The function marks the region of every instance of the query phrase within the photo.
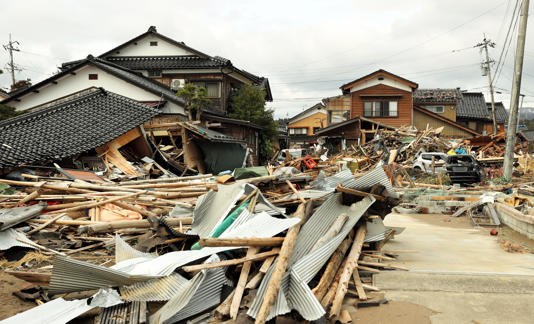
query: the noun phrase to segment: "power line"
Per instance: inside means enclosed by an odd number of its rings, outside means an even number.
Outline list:
[[[358,67],[365,67],[372,64],[376,64],[380,62],[385,61],[391,58],[411,50],[420,47],[425,44],[448,34],[476,20],[503,5],[505,1],[502,1],[497,5],[468,20],[442,33],[436,35],[425,40],[410,47],[404,49],[374,62],[363,64]],[[306,64],[301,64],[300,67],[303,67],[326,59],[330,59],[332,57],[324,57],[317,60],[311,61]],[[347,54],[357,49],[362,48],[359,46],[346,51],[339,52],[340,54],[347,53]],[[283,69],[285,70],[273,71],[276,72],[280,72],[289,71],[289,69]]]
[[[519,0],[516,0],[516,2],[513,10],[508,29],[503,45],[493,77],[495,83],[497,83],[499,79],[502,68],[506,59],[509,48],[512,41],[513,35],[513,31],[510,35],[510,31],[515,29],[518,20],[519,14]],[[504,59],[502,58],[504,53]],[[513,25],[513,29],[512,28]]]

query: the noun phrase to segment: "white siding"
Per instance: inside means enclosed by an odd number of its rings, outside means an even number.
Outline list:
[[[19,98],[20,102],[12,100],[8,105],[14,107],[18,110],[25,110],[51,101],[91,87],[102,87],[107,90],[138,101],[156,101],[160,100],[160,96],[154,94],[116,77],[94,66],[88,65],[76,71],[76,75],[68,74],[57,80],[57,84],[50,83],[42,88],[38,89],[39,93],[31,92]],[[173,104],[173,112],[185,114],[185,112],[183,108]],[[98,80],[88,80],[88,74],[98,74]]]
[[[351,88],[350,92],[353,92],[368,88],[376,85],[383,84],[392,87],[400,89],[405,91],[412,92],[412,90],[408,85],[387,77],[383,77],[383,80],[378,80],[378,76],[364,82],[358,84]]]
[[[109,56],[156,56],[179,55],[194,55],[194,53],[188,51],[180,47],[170,43],[158,37],[152,35],[148,35],[134,43],[132,43],[119,50],[119,53],[114,52],[109,54]],[[155,42],[153,41],[157,42],[157,46],[150,46],[150,42]]]

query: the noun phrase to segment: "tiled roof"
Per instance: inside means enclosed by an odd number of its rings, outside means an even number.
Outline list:
[[[460,99],[462,95],[458,88],[448,89],[435,88],[433,89],[418,89],[414,90],[413,94],[413,98],[414,104],[428,104],[439,103],[443,104],[448,103],[456,103],[458,99]]]
[[[191,55],[185,56],[116,56],[106,57],[106,60],[132,70],[154,70],[177,69],[193,69],[220,68],[229,65],[230,61],[222,58],[214,57],[209,57],[207,58]]]
[[[0,98],[7,98],[10,94],[6,91],[0,88]]]
[[[0,168],[28,164],[69,157],[103,145],[149,120],[159,114],[158,110],[148,107],[133,100],[104,90],[100,88],[88,94],[35,112],[31,112],[0,122]]]
[[[507,123],[508,121],[508,113],[505,108],[502,102],[498,102],[494,103],[495,106],[496,118],[498,122],[502,122]],[[492,118],[491,103],[486,103],[487,105],[489,117],[491,120]]]
[[[457,118],[478,119],[489,119],[488,111],[483,93],[475,93],[463,92],[461,98],[457,104]]]
[[[534,130],[521,130],[520,133],[525,137],[528,142],[534,142]]]

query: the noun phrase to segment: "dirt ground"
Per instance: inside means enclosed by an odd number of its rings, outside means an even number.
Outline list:
[[[356,311],[350,312],[353,323],[369,324],[367,323],[380,324],[403,324],[407,323],[414,324],[431,324],[430,316],[436,314],[434,311],[423,306],[413,303],[391,301],[385,304],[375,307],[358,308]]]
[[[1,271],[0,272],[0,320],[2,320],[12,316],[16,314],[37,306],[35,302],[25,302],[20,299],[12,294],[12,293],[21,289],[26,285],[29,285],[26,281],[18,279]]]

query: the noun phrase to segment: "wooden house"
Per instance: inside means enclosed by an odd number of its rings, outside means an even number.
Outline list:
[[[317,104],[305,110],[289,119],[287,126],[289,136],[290,144],[298,144],[302,145],[309,144],[315,141],[316,137],[315,133],[322,128],[326,126],[326,122],[327,116],[325,106],[318,102]]]

